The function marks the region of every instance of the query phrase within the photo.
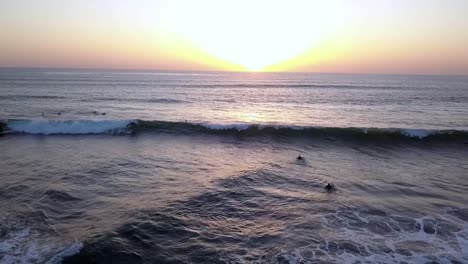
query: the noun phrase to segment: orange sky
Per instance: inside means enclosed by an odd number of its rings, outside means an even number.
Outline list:
[[[183,70],[240,70],[384,73],[468,74],[468,1],[460,0],[420,0],[406,1],[400,0],[314,1],[302,0],[280,1],[253,0],[223,1],[208,0],[192,1],[174,0],[170,1],[156,0],[117,1],[103,0],[64,1],[54,0],[35,1],[20,0],[0,2],[0,67],[66,67]]]

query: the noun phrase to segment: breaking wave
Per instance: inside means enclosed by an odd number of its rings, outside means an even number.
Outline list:
[[[54,134],[94,134],[113,133],[118,134],[123,132],[131,121],[125,120],[57,120],[38,119],[34,120],[7,120],[6,122],[0,123],[0,132],[9,133],[43,134],[47,135]]]
[[[144,132],[179,133],[187,134],[198,133],[221,134],[244,136],[252,136],[271,135],[297,137],[328,137],[348,139],[354,139],[383,140],[387,139],[394,140],[398,139],[419,140],[435,140],[458,141],[467,142],[468,138],[468,131],[462,130],[440,130],[409,128],[370,128],[348,127],[330,127],[262,124],[250,124],[246,123],[228,124],[179,122],[165,121],[127,120],[57,120],[37,119],[31,120],[21,119],[0,121],[0,133],[6,134],[17,133],[50,135],[57,134],[128,134]]]

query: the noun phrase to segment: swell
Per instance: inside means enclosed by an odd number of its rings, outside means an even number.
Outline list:
[[[147,99],[129,98],[124,99],[120,98],[104,97],[99,97],[97,98],[82,99],[83,102],[109,101],[122,102],[131,102],[154,103],[168,104],[187,103],[192,103],[189,101],[169,98],[151,98]],[[0,95],[0,100],[11,100],[16,101],[33,99],[31,100],[50,99],[67,99],[67,97],[63,96],[36,95]]]
[[[103,97],[99,98],[94,98],[82,100],[85,101],[90,102],[101,101],[105,101],[126,102],[131,102],[152,103],[171,104],[184,103],[192,103],[189,101],[182,100],[167,98],[160,98],[140,99],[134,99],[126,98],[128,99],[116,98],[106,97]]]
[[[220,124],[163,121],[131,120],[57,120],[37,119],[33,120],[19,119],[0,120],[0,134],[10,134],[15,133],[52,135],[57,134],[111,134],[116,135],[142,133],[148,132],[157,133],[182,134],[207,134],[249,136],[273,136],[323,138],[329,138],[369,140],[402,140],[425,141],[440,141],[468,143],[468,131],[462,130],[438,130],[411,128],[371,128],[349,127],[328,127],[260,124]]]
[[[236,83],[228,84],[224,83],[208,84],[169,84],[166,86],[172,86],[188,88],[307,88],[328,89],[332,88],[341,89],[383,89],[381,88],[390,89],[402,89],[402,86],[376,85],[365,85],[359,84],[355,85],[347,84],[292,84],[284,83],[274,84],[256,83]],[[404,87],[404,89],[420,89],[417,87]]]
[[[67,97],[62,96],[58,96],[42,95],[0,95],[0,100],[18,100],[37,99],[64,99]]]
[[[293,88],[330,89],[390,89],[394,90],[409,89],[421,89],[420,87],[414,86],[402,86],[389,84],[381,85],[358,84],[322,83],[324,84],[316,83],[299,83],[293,84],[285,82],[281,83],[257,83],[253,82],[235,83],[216,82],[211,84],[204,82],[190,84],[182,83],[161,82],[158,85],[165,88],[204,88],[202,89],[216,88]],[[114,84],[114,80],[104,79],[91,79],[69,78],[64,79],[43,79],[39,81],[43,85],[55,85],[59,82],[64,83],[72,83],[76,86],[104,85],[113,86]],[[136,87],[142,87],[153,86],[154,84],[152,80],[143,81],[141,80],[128,80],[120,79],[118,81],[118,85],[130,85]],[[37,82],[37,78],[27,79],[14,79],[10,80],[3,78],[2,80],[4,84],[17,84],[17,82],[25,82],[32,81]],[[431,89],[431,87],[425,87],[425,89]]]

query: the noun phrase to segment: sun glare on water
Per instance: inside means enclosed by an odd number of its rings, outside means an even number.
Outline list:
[[[335,20],[325,11],[331,9],[323,3],[319,4],[313,1],[293,1],[293,5],[289,2],[259,1],[195,1],[178,9],[183,10],[173,22],[173,26],[178,33],[182,35],[203,51],[221,60],[239,65],[247,70],[254,71],[260,71],[271,65],[280,63],[296,57],[322,40],[330,29],[330,22]]]

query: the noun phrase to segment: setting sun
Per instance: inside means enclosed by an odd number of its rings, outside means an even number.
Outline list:
[[[224,2],[216,1],[202,1],[202,3],[198,2],[185,3],[184,8],[173,6],[176,10],[181,10],[177,17],[168,21],[177,33],[184,36],[200,49],[218,58],[241,66],[248,70],[255,71],[261,70],[270,65],[291,59],[299,55],[325,39],[333,31],[340,20],[339,12],[331,12],[333,5],[322,2],[301,1],[288,8],[287,2],[249,1]],[[202,12],[192,12],[201,4],[212,7],[208,9],[202,9]]]

